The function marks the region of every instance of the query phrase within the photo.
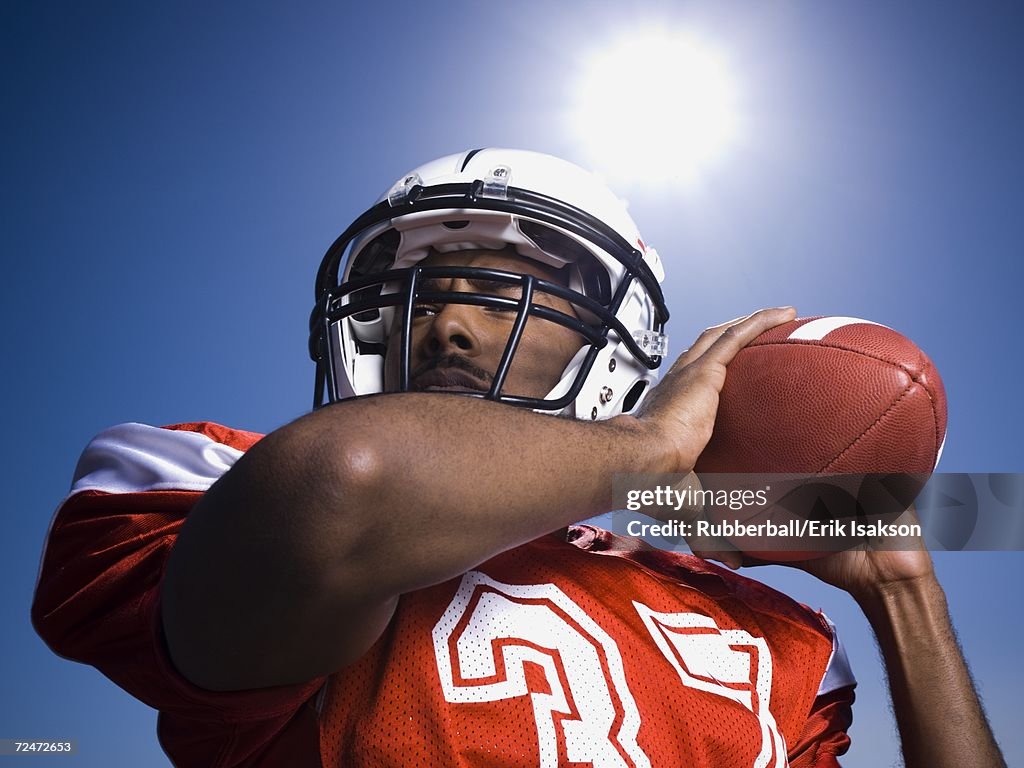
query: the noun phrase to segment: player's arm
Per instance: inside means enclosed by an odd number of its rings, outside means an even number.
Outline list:
[[[857,597],[876,634],[884,659],[907,768],[968,766],[1006,767],[985,716],[951,623],[944,593],[935,575],[931,572],[918,578],[880,586]]]
[[[688,472],[710,436],[727,363],[746,343],[770,327],[793,318],[793,309],[763,311],[730,326],[708,329],[648,397],[643,414],[590,423],[550,417],[481,400],[412,393],[352,401],[320,409],[264,438],[212,487],[190,513],[169,561],[163,588],[163,618],[171,656],[185,677],[210,689],[239,689],[297,682],[331,672],[360,657],[385,629],[400,595],[456,576],[498,553],[609,507],[614,472]]]
[[[387,626],[400,594],[455,577],[497,553],[603,509],[610,499],[612,472],[654,466],[654,451],[630,419],[585,425],[478,400],[412,392],[347,402],[320,409],[265,437],[227,472],[191,510],[170,558],[162,591],[165,630],[172,659],[184,675],[206,689],[236,689],[297,682],[333,671],[361,656]]]

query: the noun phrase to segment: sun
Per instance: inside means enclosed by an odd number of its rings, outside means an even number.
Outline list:
[[[723,54],[691,33],[658,29],[627,37],[590,54],[584,61],[583,76],[572,91],[570,118],[573,132],[592,166],[608,176],[623,176],[637,183],[694,182],[734,144],[738,131],[737,93],[733,76]]]

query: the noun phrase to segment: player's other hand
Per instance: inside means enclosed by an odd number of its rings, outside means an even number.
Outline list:
[[[724,384],[728,365],[740,350],[763,332],[796,318],[796,311],[792,306],[760,310],[750,315],[708,328],[701,334],[690,348],[680,356],[644,401],[636,415],[638,421],[651,431],[651,438],[665,448],[665,472],[686,474],[692,471],[699,456],[711,438],[719,402],[719,395]]]
[[[892,542],[879,538],[870,540],[855,548],[811,560],[783,563],[806,571],[820,579],[849,593],[862,604],[879,599],[894,592],[920,583],[934,580],[935,576],[932,561],[921,537],[901,537],[901,547],[892,549]],[[893,523],[919,523],[915,508],[911,507]]]
[[[759,557],[754,557],[741,551],[731,542],[723,540],[700,541],[700,550],[694,547],[694,553],[707,559],[719,560],[733,569],[773,565],[780,565],[805,571],[823,581],[847,592],[863,606],[883,599],[905,589],[936,581],[933,563],[921,536],[901,536],[897,548],[893,541],[880,537],[871,538],[850,549],[829,553],[820,553],[815,557],[804,560],[793,560],[790,556],[772,560],[767,552],[761,552]],[[892,523],[897,524],[920,523],[913,505]]]

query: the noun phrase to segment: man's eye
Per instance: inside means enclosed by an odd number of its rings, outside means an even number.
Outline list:
[[[440,310],[437,305],[432,305],[418,304],[413,307],[413,318],[430,317],[437,315]]]
[[[514,313],[518,311],[518,307],[500,306],[485,306],[485,311],[493,313]]]

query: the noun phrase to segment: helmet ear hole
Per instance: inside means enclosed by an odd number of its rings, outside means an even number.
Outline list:
[[[370,286],[368,288],[353,292],[350,299],[353,303],[366,300],[372,300],[381,294],[381,286]],[[371,308],[352,315],[353,320],[363,323],[371,323],[379,319],[381,315],[380,310],[376,308]]]
[[[641,380],[635,383],[630,389],[623,400],[623,413],[630,413],[635,407],[644,393],[647,387],[649,382]]]

